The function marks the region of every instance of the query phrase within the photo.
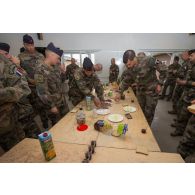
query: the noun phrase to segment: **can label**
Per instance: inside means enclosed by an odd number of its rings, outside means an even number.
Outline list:
[[[52,139],[51,134],[48,132],[44,132],[42,133],[38,136],[39,138],[39,139],[41,146],[42,150],[46,160],[48,161],[54,158],[55,156],[56,158],[56,155]]]

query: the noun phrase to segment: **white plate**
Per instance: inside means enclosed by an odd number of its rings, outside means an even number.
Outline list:
[[[111,114],[108,116],[108,120],[112,122],[119,122],[123,121],[124,117],[122,115],[118,114]]]
[[[123,107],[123,108],[125,112],[130,112],[131,113],[136,111],[137,110],[136,107],[128,106],[127,106]]]
[[[110,110],[108,109],[96,109],[95,112],[100,115],[106,115],[110,113]]]

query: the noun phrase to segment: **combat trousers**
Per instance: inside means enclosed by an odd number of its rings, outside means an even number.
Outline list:
[[[183,158],[185,158],[191,155],[195,152],[195,115],[192,115],[187,124],[182,140],[181,140],[177,149],[179,153],[180,153]]]
[[[141,92],[141,94],[138,90],[136,94],[136,95],[139,103],[146,118],[148,123],[149,123],[150,126],[151,124],[152,123],[155,112],[156,107],[158,102],[158,95],[150,94],[151,95]]]

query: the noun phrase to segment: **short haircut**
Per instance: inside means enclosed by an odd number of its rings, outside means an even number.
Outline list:
[[[123,57],[123,63],[125,63],[125,65],[128,61],[129,60],[133,60],[134,59],[136,55],[135,56],[135,51],[133,50],[128,50],[124,52]]]

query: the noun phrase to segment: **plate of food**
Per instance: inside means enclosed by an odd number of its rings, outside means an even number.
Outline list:
[[[118,114],[111,114],[108,116],[108,120],[112,122],[116,122],[115,123],[123,121],[124,117],[122,115]]]
[[[136,112],[137,108],[136,110],[136,107],[130,106],[124,106],[123,108],[125,112],[130,112],[131,113]]]
[[[110,110],[109,109],[105,109],[101,108],[102,109],[96,109],[95,112],[99,115],[105,115],[110,114]]]

